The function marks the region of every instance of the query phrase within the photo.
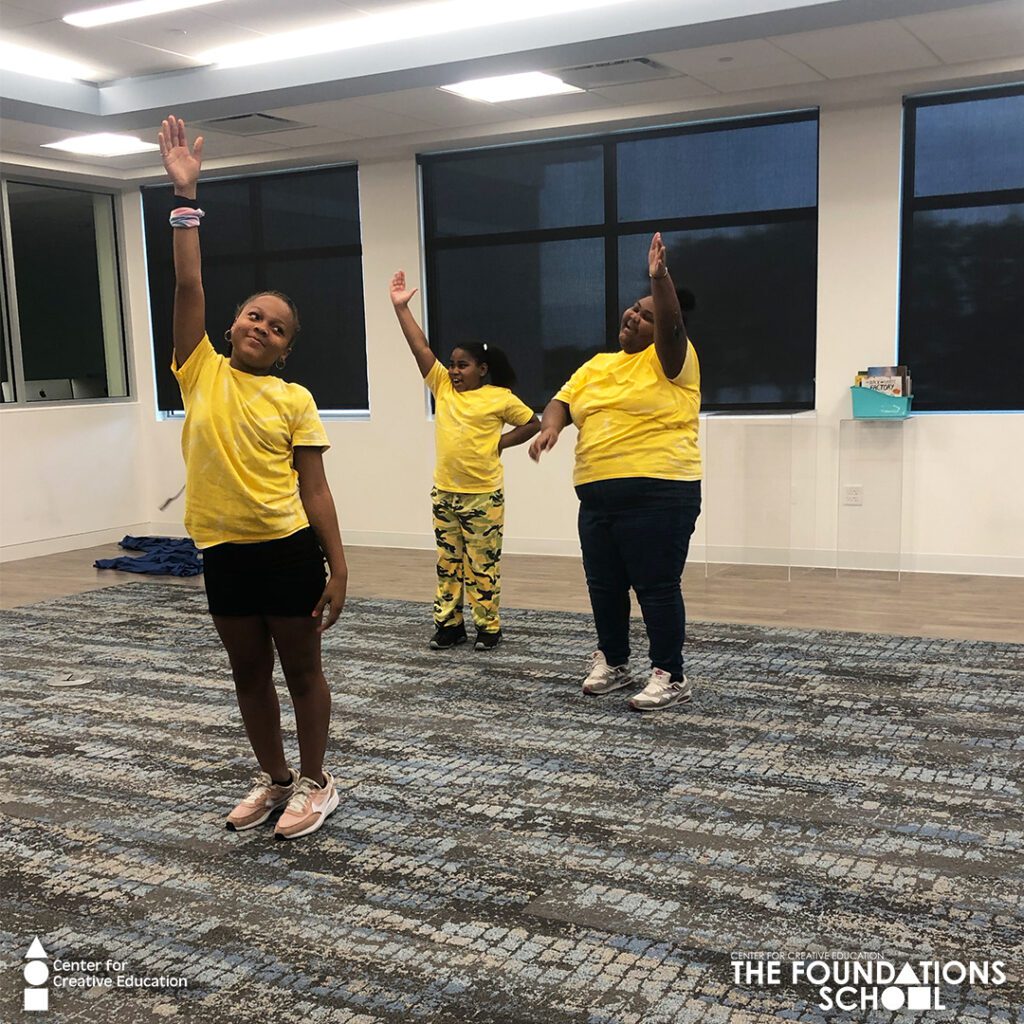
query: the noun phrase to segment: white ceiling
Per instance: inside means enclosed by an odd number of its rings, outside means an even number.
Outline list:
[[[1024,78],[1024,0],[964,3],[947,0],[854,0],[767,2],[763,0],[633,0],[588,16],[462,33],[399,45],[228,71],[201,66],[195,55],[217,46],[399,6],[401,0],[225,0],[207,7],[88,30],[65,25],[60,16],[95,5],[97,0],[0,0],[0,34],[4,40],[34,47],[96,67],[96,83],[61,86],[17,75],[3,76],[0,155],[6,163],[48,169],[71,168],[130,181],[159,173],[159,157],[149,154],[101,161],[39,149],[46,142],[93,131],[127,130],[150,139],[167,109],[193,120],[260,111],[302,123],[296,130],[245,138],[207,131],[206,162],[212,167],[372,158],[390,153],[509,138],[525,133],[563,133],[725,112],[840,103],[885,87],[910,91]],[[445,82],[514,70],[548,70],[644,55],[666,66],[671,77],[589,90],[581,94],[494,105],[475,103],[437,90]],[[881,6],[889,17],[873,18]]]

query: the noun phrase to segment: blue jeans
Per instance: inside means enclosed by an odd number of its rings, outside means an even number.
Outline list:
[[[647,629],[651,665],[669,672],[673,679],[683,679],[682,650],[685,638],[685,608],[680,584],[690,540],[701,506],[701,481],[681,481],[646,478],[618,478],[599,481],[575,487],[580,501],[578,524],[584,566],[600,649],[609,665],[621,665],[629,658],[630,587],[635,591]]]

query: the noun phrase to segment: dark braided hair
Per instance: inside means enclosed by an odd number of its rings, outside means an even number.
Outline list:
[[[486,364],[488,368],[487,376],[490,383],[496,386],[511,389],[516,385],[516,375],[505,352],[498,347],[488,343],[472,342],[460,343],[457,347],[468,354],[477,364]]]

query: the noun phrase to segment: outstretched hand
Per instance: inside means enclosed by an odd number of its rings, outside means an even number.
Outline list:
[[[407,289],[405,273],[402,269],[394,274],[390,284],[390,296],[393,304],[396,309],[405,308],[419,289]]]
[[[203,145],[204,141],[202,136],[197,137],[191,149],[188,143],[185,128],[185,121],[170,114],[163,122],[158,138],[162,160],[168,176],[175,186],[175,191],[180,194],[194,188],[199,177],[201,165]]]
[[[666,249],[660,231],[653,236],[648,255],[649,273],[650,278],[661,278],[668,274]]]
[[[528,450],[529,457],[535,462],[539,462],[542,453],[553,448],[558,441],[559,433],[556,429],[549,427],[541,430],[535,437]]]

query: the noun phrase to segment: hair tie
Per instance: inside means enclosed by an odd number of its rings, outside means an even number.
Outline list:
[[[169,223],[174,228],[198,228],[200,224],[201,218],[206,215],[201,208],[177,207],[170,212]]]

